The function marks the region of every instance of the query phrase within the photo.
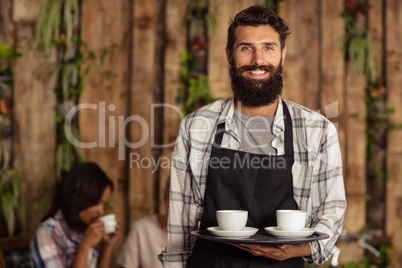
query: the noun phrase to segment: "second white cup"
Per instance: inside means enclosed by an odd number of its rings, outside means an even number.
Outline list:
[[[216,216],[218,224],[221,230],[230,231],[242,231],[246,225],[248,217],[248,212],[245,210],[219,210],[217,211],[216,212]]]
[[[298,231],[302,230],[305,226],[306,216],[306,212],[298,210],[277,210],[276,213],[278,229],[284,231]]]

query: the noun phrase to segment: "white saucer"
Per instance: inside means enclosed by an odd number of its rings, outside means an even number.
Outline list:
[[[268,227],[264,228],[267,233],[274,236],[281,237],[305,237],[309,236],[314,233],[315,230],[311,228],[303,228],[302,230],[298,231],[283,231],[278,229],[278,227],[274,226],[276,227]]]
[[[249,227],[245,227],[242,231],[231,231],[221,230],[218,225],[214,227],[208,227],[207,230],[212,234],[216,236],[234,238],[247,238],[255,234],[258,230],[258,228]]]

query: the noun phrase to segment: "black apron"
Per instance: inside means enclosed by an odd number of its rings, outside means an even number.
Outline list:
[[[256,154],[221,148],[221,144],[225,128],[225,123],[218,124],[215,139],[210,158],[204,202],[204,209],[201,221],[200,229],[205,229],[212,226],[218,226],[215,214],[217,210],[235,209],[248,211],[248,217],[247,226],[262,229],[268,226],[276,226],[276,209],[297,209],[297,205],[293,198],[292,175],[291,171],[294,160],[293,149],[293,139],[291,118],[286,104],[282,101],[285,124],[285,154],[280,156],[272,156]],[[188,263],[187,267],[205,267],[210,268],[221,267],[234,268],[247,267],[251,268],[268,267],[304,267],[304,262],[302,258],[294,258],[283,261],[262,257],[257,257],[248,252],[224,243],[219,243],[197,238],[193,251]]]

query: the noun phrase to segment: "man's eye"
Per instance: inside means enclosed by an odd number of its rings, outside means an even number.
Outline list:
[[[242,50],[250,50],[252,48],[248,47],[242,47]]]
[[[273,48],[271,47],[265,47],[266,50],[273,50]]]

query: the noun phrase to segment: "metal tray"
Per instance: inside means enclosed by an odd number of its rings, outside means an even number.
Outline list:
[[[265,230],[260,230],[254,235],[249,238],[232,238],[215,236],[209,233],[207,229],[202,230],[192,231],[190,234],[198,238],[204,239],[216,242],[229,243],[254,244],[300,244],[329,238],[329,235],[324,233],[319,232],[315,232],[311,235],[307,237],[278,237],[269,235]]]

